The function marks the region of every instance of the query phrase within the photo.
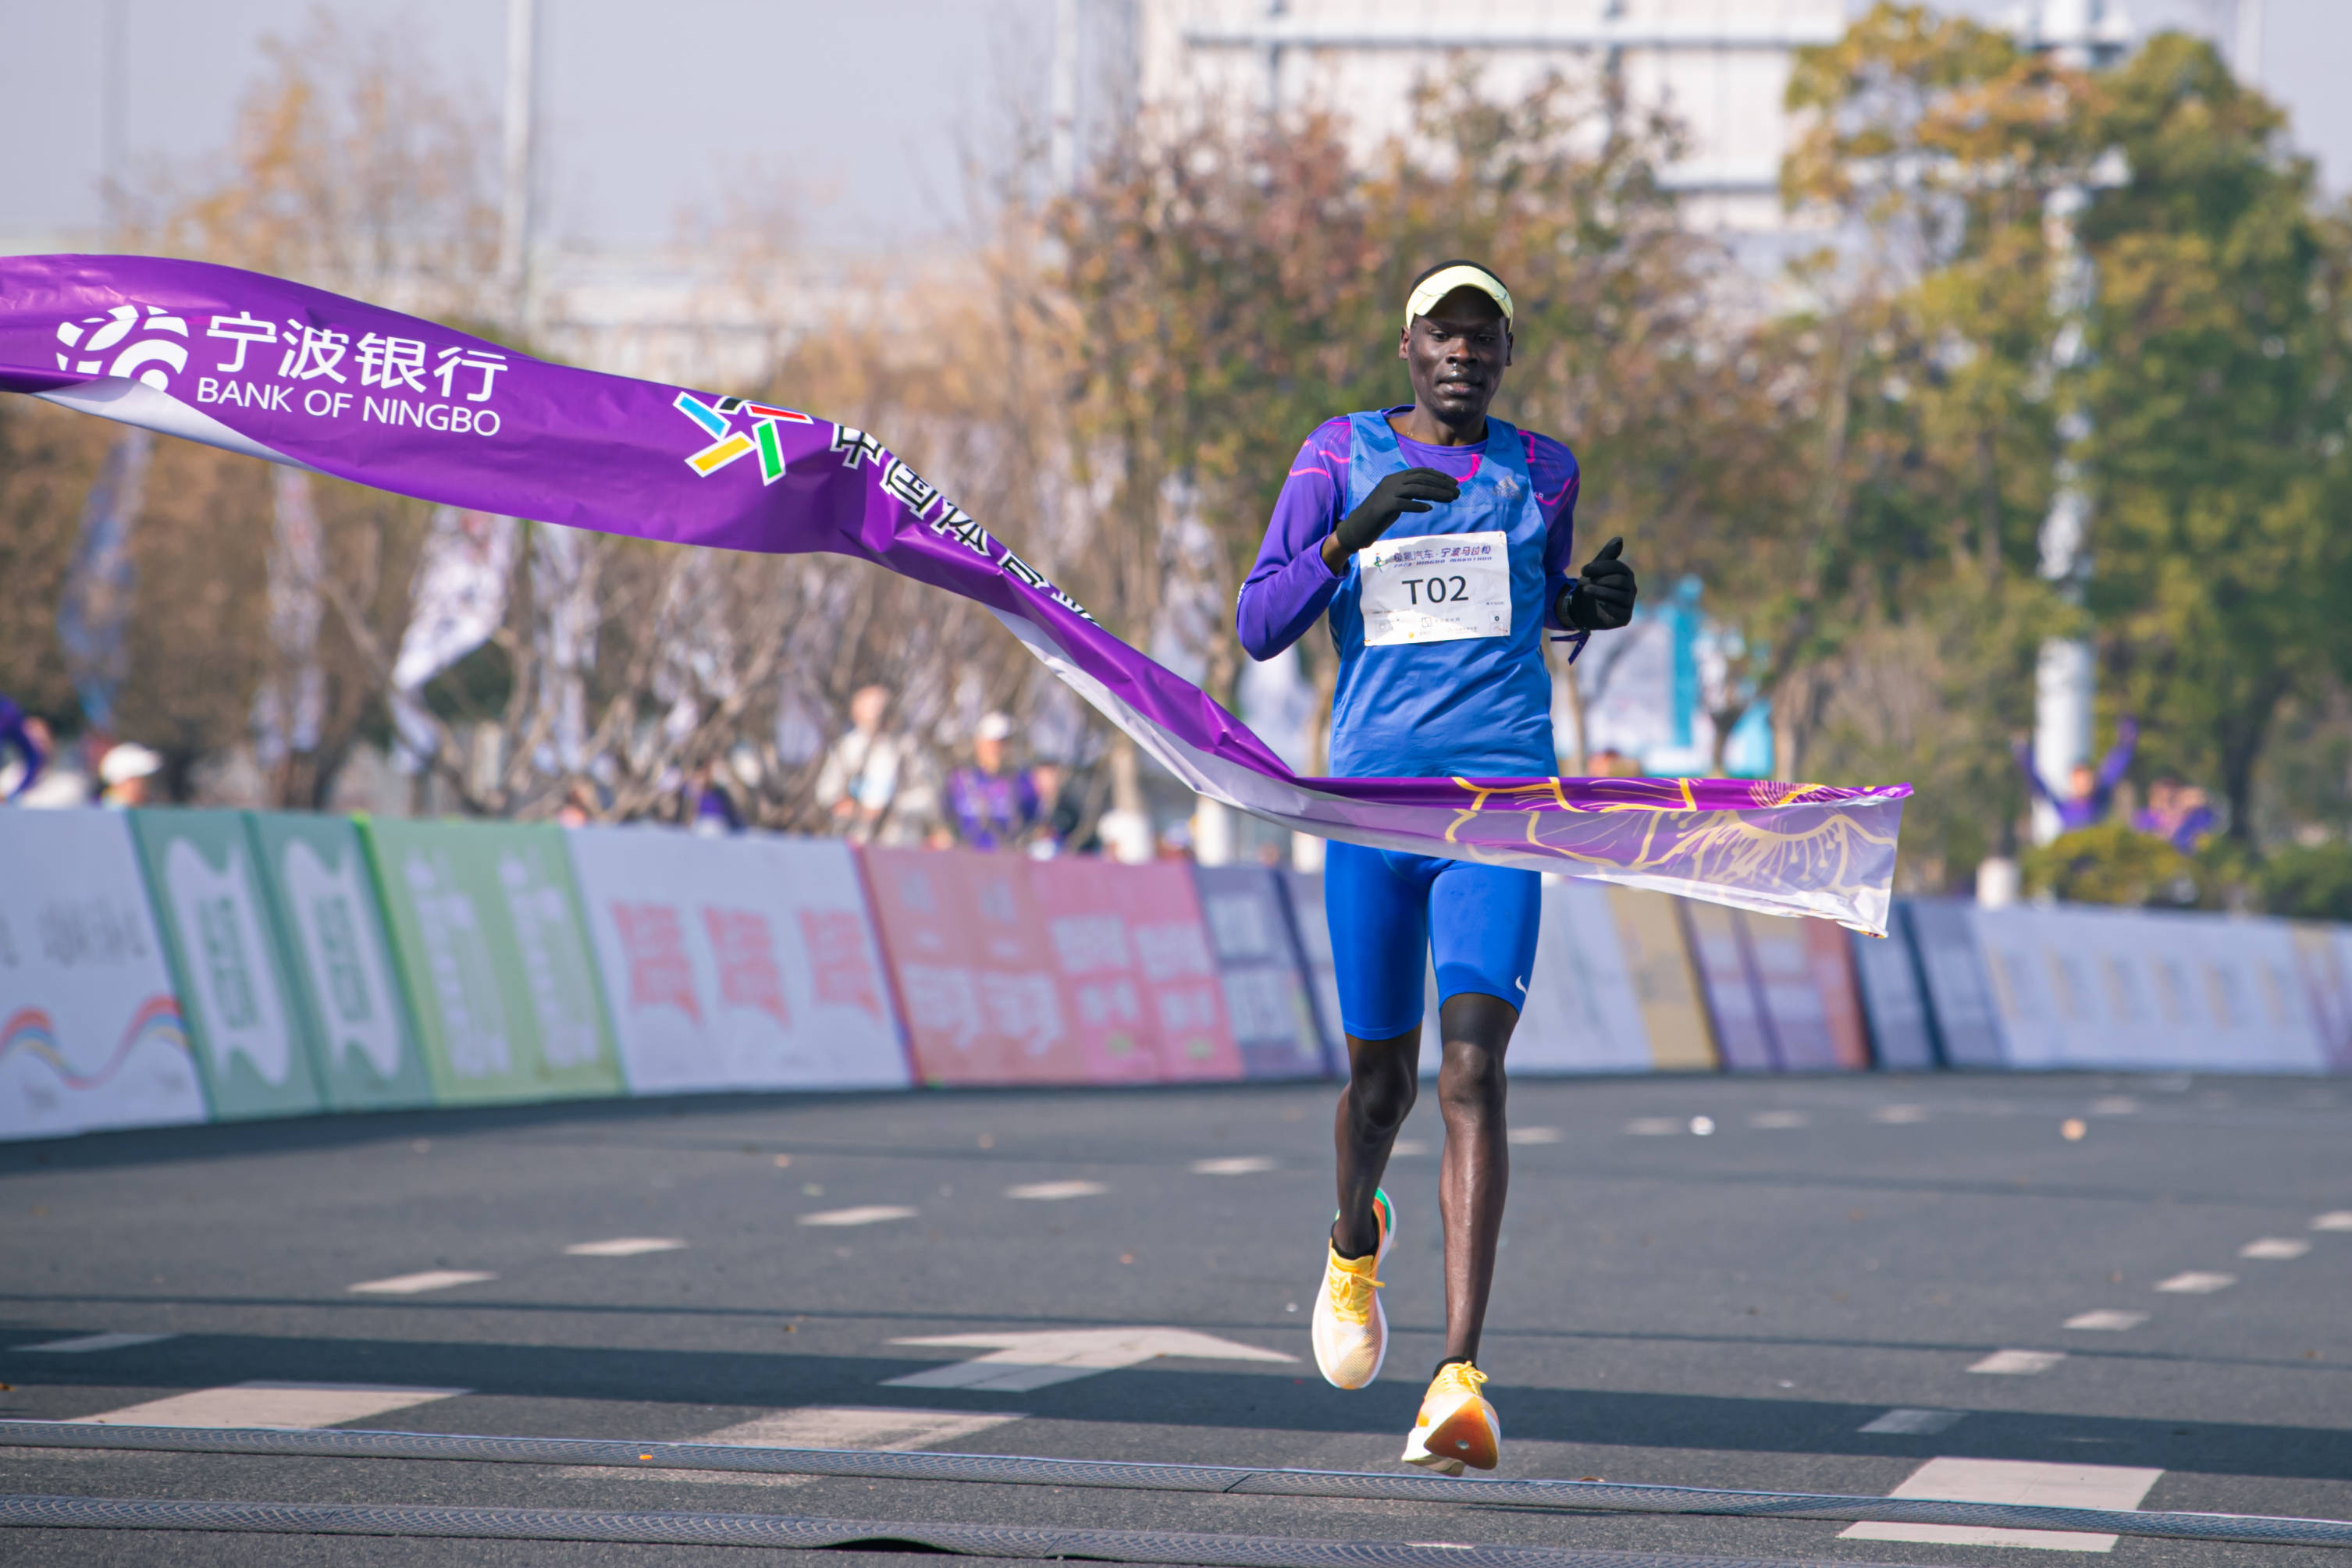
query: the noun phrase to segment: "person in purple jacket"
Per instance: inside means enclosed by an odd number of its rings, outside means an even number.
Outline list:
[[[23,795],[39,778],[47,759],[47,752],[37,737],[26,714],[15,702],[4,695],[0,695],[0,758],[12,749],[19,755],[23,770],[5,798],[14,800]]]
[[[1490,269],[1461,260],[1430,268],[1410,287],[1400,345],[1413,402],[1329,420],[1309,437],[1292,467],[1237,606],[1237,632],[1253,658],[1272,658],[1328,616],[1339,663],[1329,744],[1331,774],[1350,778],[1549,777],[1558,771],[1542,641],[1547,629],[1576,636],[1627,624],[1637,595],[1634,576],[1614,538],[1576,577],[1570,573],[1578,465],[1565,445],[1486,416],[1513,352],[1511,295]],[[1395,1208],[1379,1185],[1396,1136],[1416,1098],[1425,968],[1434,957],[1443,1054],[1437,1089],[1446,1129],[1440,1200],[1445,1240],[1447,1343],[1402,1458],[1452,1475],[1497,1463],[1500,1429],[1476,1363],[1507,1182],[1503,1059],[1527,991],[1537,941],[1539,879],[1534,872],[1330,842],[1324,887],[1350,1069],[1336,1117],[1339,1205],[1311,1325],[1318,1368],[1335,1386],[1360,1389],[1377,1377],[1387,1344],[1376,1270],[1394,1239]]]
[[[2116,787],[2128,768],[2136,747],[2137,730],[2136,720],[2127,715],[2118,723],[2116,742],[2095,771],[2086,763],[2078,763],[2070,770],[2067,793],[2063,797],[2053,791],[2039,772],[2030,738],[2020,738],[2013,748],[2032,792],[2053,808],[2063,832],[2072,832],[2094,826],[2105,819],[2112,806]]]

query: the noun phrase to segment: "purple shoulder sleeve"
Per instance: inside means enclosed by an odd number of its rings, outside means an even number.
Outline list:
[[[1324,562],[1319,546],[1338,524],[1349,455],[1349,431],[1346,420],[1333,420],[1319,427],[1303,445],[1280,492],[1256,559],[1238,594],[1235,629],[1253,659],[1268,660],[1292,645],[1324,612],[1340,580]]]
[[[1561,443],[1531,432],[1522,432],[1528,470],[1548,527],[1544,561],[1546,583],[1545,624],[1553,630],[1568,631],[1557,615],[1560,596],[1573,577],[1574,509],[1580,484],[1580,473],[1573,455]]]

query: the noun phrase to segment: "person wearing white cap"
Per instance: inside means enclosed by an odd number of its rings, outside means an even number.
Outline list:
[[[950,778],[947,791],[949,810],[959,837],[967,847],[987,850],[1013,847],[1036,825],[1044,808],[1037,789],[1027,771],[1006,771],[1008,743],[1014,730],[1011,720],[1003,713],[992,712],[981,718],[972,737],[973,764],[956,770]]]
[[[134,742],[121,742],[110,747],[101,759],[99,771],[104,788],[100,803],[112,808],[131,808],[146,803],[146,780],[159,771],[163,764],[161,756],[150,748]]]
[[[1398,350],[1414,394],[1412,403],[1332,419],[1311,434],[1295,461],[1237,605],[1236,629],[1253,658],[1273,658],[1328,615],[1339,658],[1328,763],[1334,777],[1528,779],[1556,771],[1544,631],[1578,638],[1629,622],[1637,586],[1615,538],[1570,576],[1578,464],[1564,444],[1487,417],[1513,350],[1513,298],[1499,277],[1473,261],[1432,267],[1409,286]],[[1324,889],[1350,1068],[1335,1124],[1339,1201],[1310,1328],[1319,1370],[1337,1387],[1362,1388],[1379,1375],[1388,1339],[1376,1272],[1394,1239],[1395,1208],[1379,1182],[1417,1091],[1424,972],[1434,957],[1443,1049],[1438,1090],[1446,1132],[1439,1192],[1445,1248],[1446,1345],[1402,1454],[1404,1462],[1454,1475],[1498,1463],[1501,1426],[1476,1362],[1507,1184],[1503,1059],[1527,991],[1537,942],[1539,878],[1531,872],[1330,842]]]

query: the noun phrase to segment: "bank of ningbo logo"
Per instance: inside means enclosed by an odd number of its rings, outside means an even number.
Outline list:
[[[65,350],[57,354],[58,368],[83,374],[133,378],[159,391],[169,391],[169,371],[184,371],[187,366],[189,329],[184,319],[156,306],[144,308],[122,303],[107,313],[60,324],[56,336]],[[151,334],[174,334],[181,341]]]

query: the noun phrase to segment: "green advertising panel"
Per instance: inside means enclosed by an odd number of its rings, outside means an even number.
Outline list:
[[[546,824],[371,820],[362,823],[400,969],[437,1103],[470,1104],[625,1093],[561,830]]]
[[[316,1113],[323,1108],[316,1072],[261,885],[243,811],[149,809],[130,813],[181,1004],[182,1012],[215,1120],[227,1120]]]
[[[320,815],[249,814],[247,824],[286,961],[289,988],[319,1071],[325,1101],[334,1110],[389,1109],[430,1104],[434,1092],[400,990],[373,878],[357,829],[345,818]]]

